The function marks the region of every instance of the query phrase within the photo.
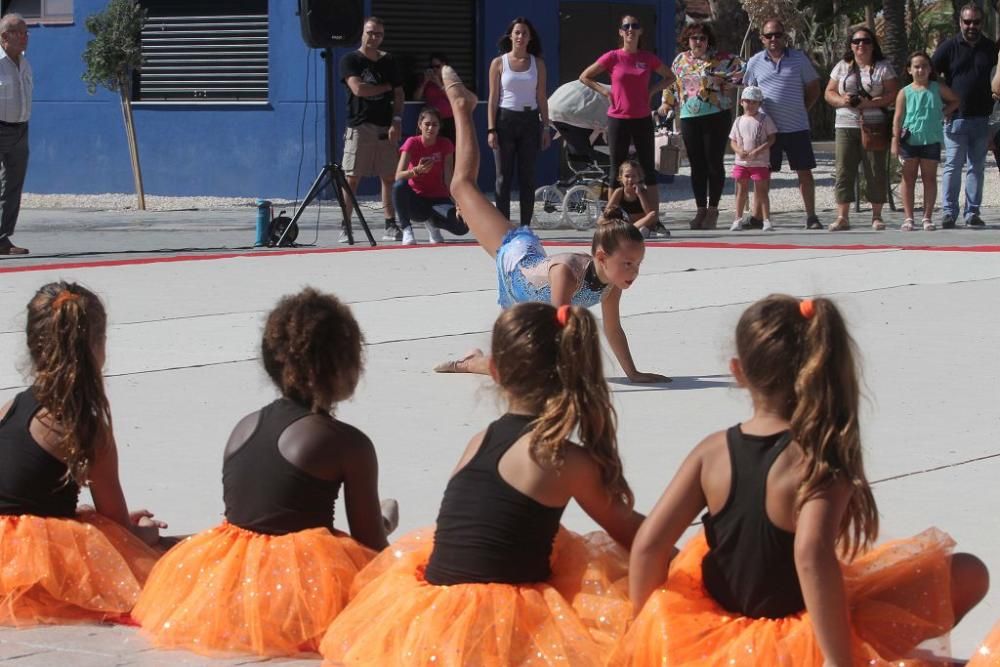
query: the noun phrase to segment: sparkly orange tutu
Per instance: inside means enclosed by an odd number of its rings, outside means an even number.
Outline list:
[[[0,517],[0,624],[23,626],[44,623],[122,621],[135,604],[142,587],[159,554],[117,523],[94,512],[82,512],[74,519],[50,518],[27,515]]]
[[[553,574],[549,582],[529,585],[487,584],[431,585],[424,580],[424,570],[433,547],[433,529],[422,529],[403,538],[384,551],[355,580],[351,603],[329,628],[319,649],[327,661],[352,665],[395,665],[432,664],[452,667],[526,665],[603,665],[632,614],[627,597],[627,552],[602,532],[583,536],[561,529],[554,544],[551,564]]]
[[[722,609],[702,586],[701,564],[708,548],[703,532],[691,540],[671,564],[666,585],[653,593],[613,654],[610,665],[696,665],[700,666],[763,665],[783,665],[798,667],[822,667],[824,661],[807,611],[783,619],[747,618]],[[954,624],[950,596],[950,552],[954,544],[948,535],[932,527],[915,537],[884,543],[843,567],[852,627],[854,665],[925,665],[918,659],[905,659],[923,641],[946,634]]]
[[[318,527],[280,536],[263,535],[226,523],[186,539],[165,554],[151,574],[132,615],[141,625],[145,634],[157,647],[184,648],[204,654],[255,653],[266,657],[316,652],[321,635],[347,602],[351,583],[357,573],[374,557],[374,552],[347,536]]]
[[[987,638],[977,648],[965,667],[996,667],[1000,666],[1000,622],[992,630]]]

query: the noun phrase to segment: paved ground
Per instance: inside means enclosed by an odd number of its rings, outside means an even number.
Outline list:
[[[334,291],[351,303],[367,336],[367,373],[355,399],[342,406],[341,416],[370,433],[380,453],[382,494],[401,500],[401,532],[432,522],[449,472],[469,437],[499,412],[489,384],[475,377],[436,375],[428,370],[435,362],[487,342],[495,310],[495,281],[489,259],[473,244],[335,253],[337,218],[324,209],[316,251],[247,251],[253,239],[254,209],[231,211],[120,212],[27,210],[18,228],[17,241],[35,251],[29,258],[0,260],[0,401],[23,388],[23,306],[37,285],[60,277],[82,281],[104,295],[110,311],[108,382],[120,447],[123,483],[131,505],[150,507],[180,534],[205,529],[221,519],[220,455],[225,438],[235,421],[274,395],[255,357],[261,319],[278,296],[308,284]],[[796,227],[801,214],[778,214],[778,233],[676,230],[670,242],[650,244],[641,279],[623,300],[623,319],[640,367],[674,375],[670,386],[631,386],[608,355],[626,470],[642,510],[650,508],[687,451],[705,434],[746,416],[749,402],[725,374],[733,325],[746,304],[772,291],[833,295],[842,305],[863,353],[867,396],[863,418],[868,472],[874,483],[886,539],[939,525],[1000,573],[998,526],[1000,455],[995,439],[1000,427],[1000,360],[994,338],[1000,327],[1000,209],[984,212],[990,229],[904,233],[896,231],[807,232]],[[252,659],[209,661],[190,654],[153,651],[132,628],[55,627],[0,631],[0,659],[17,666],[86,665],[248,664]],[[952,652],[966,657],[1000,614],[1000,588],[953,633]],[[584,233],[561,231],[544,234],[552,245],[590,241]],[[574,507],[564,517],[571,529],[592,530],[593,524]],[[314,661],[280,661],[284,664],[318,664]],[[668,208],[668,220],[682,217]]]

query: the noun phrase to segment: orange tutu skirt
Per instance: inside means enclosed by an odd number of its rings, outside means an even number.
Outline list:
[[[122,621],[135,604],[145,580],[159,555],[125,528],[97,513],[84,512],[75,519],[49,518],[28,515],[0,516],[0,624],[23,626],[44,623]]]
[[[703,532],[690,541],[672,563],[665,586],[653,593],[613,654],[610,665],[696,665],[700,666],[783,665],[798,667],[822,667],[824,661],[807,611],[783,619],[747,618],[727,611],[719,606],[703,587],[701,565],[708,548]],[[946,634],[953,624],[950,590],[950,553],[954,543],[946,534],[934,528],[913,537],[882,544],[843,567],[852,624],[854,665],[918,665],[924,662],[904,659],[923,641]]]
[[[1000,666],[1000,622],[992,630],[989,635],[981,645],[979,645],[973,655],[968,662],[966,667],[996,667]]]
[[[165,554],[151,574],[132,615],[141,625],[146,636],[158,647],[187,649],[204,654],[253,653],[265,656],[293,655],[317,650],[320,637],[347,602],[351,584],[356,574],[374,557],[374,552],[345,535],[319,528],[278,536],[265,535],[224,524],[186,539]]]
[[[526,665],[603,665],[632,614],[627,597],[627,552],[602,532],[583,536],[561,529],[557,536],[552,555],[552,578],[546,583],[526,585],[488,584],[431,585],[424,580],[424,570],[433,547],[433,529],[424,529],[407,535],[379,555],[355,580],[351,603],[329,628],[319,649],[327,661],[352,665],[395,665],[432,664],[452,667]]]

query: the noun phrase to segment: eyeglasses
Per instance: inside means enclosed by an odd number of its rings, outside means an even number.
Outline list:
[[[707,37],[704,35],[691,35],[689,38],[690,41],[694,41],[699,42],[707,41]]]
[[[779,39],[784,36],[784,32],[772,32],[770,33],[762,33],[762,37],[768,40]]]
[[[636,31],[641,30],[641,24],[637,22],[630,23],[623,23],[620,27],[621,31],[626,32],[630,30]]]
[[[384,36],[384,32],[367,31],[365,34],[372,37],[382,37]]]
[[[869,45],[873,43],[873,40],[870,38],[855,38],[851,40],[851,45]]]
[[[982,19],[966,20],[962,18],[962,24],[968,26],[978,26],[982,24]]]

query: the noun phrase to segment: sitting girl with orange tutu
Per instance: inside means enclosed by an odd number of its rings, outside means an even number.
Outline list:
[[[623,476],[616,443],[615,417],[602,369],[598,329],[594,318],[584,307],[525,302],[502,312],[493,328],[491,374],[508,399],[508,412],[471,440],[447,486],[433,535],[418,534],[388,548],[358,579],[365,582],[326,633],[320,648],[326,661],[351,665],[571,665],[583,667],[603,665],[614,638],[606,633],[624,625],[631,612],[623,589],[596,590],[609,570],[625,575],[625,551],[610,540],[629,545],[643,517],[631,509],[632,493]],[[584,538],[559,530],[560,518],[571,497],[610,534]],[[577,431],[580,445],[568,440]]]
[[[754,413],[749,420],[705,438],[689,455],[636,536],[630,558],[629,588],[638,616],[613,656],[612,665],[748,665],[831,666],[905,664],[922,641],[943,635],[985,595],[989,577],[982,562],[968,554],[951,554],[952,539],[935,529],[868,550],[878,534],[878,511],[864,471],[858,421],[859,385],[852,341],[837,307],[828,299],[800,300],[774,294],[747,308],[736,329],[737,357],[729,363],[734,378],[750,391]],[[704,527],[670,563],[675,543],[701,510]]]
[[[352,396],[362,372],[362,333],[349,308],[335,297],[307,288],[297,295],[284,297],[266,320],[261,349],[265,369],[283,396],[244,418],[235,427],[224,450],[223,483],[226,519],[220,526],[185,539],[164,556],[151,575],[133,614],[155,646],[185,649],[207,654],[246,652],[270,657],[316,651],[323,632],[345,605],[354,575],[388,544],[377,490],[378,472],[374,445],[361,431],[331,416],[333,405]],[[334,506],[342,484],[351,537],[333,529]]]
[[[26,335],[33,376],[33,385],[0,408],[0,558],[0,623],[19,626],[47,623],[122,621],[137,601],[142,585],[160,553],[147,546],[158,542],[161,524],[145,509],[129,514],[118,476],[117,452],[101,370],[104,364],[107,316],[98,296],[74,283],[57,282],[44,285],[28,303]],[[77,509],[80,487],[88,484],[97,511]]]

